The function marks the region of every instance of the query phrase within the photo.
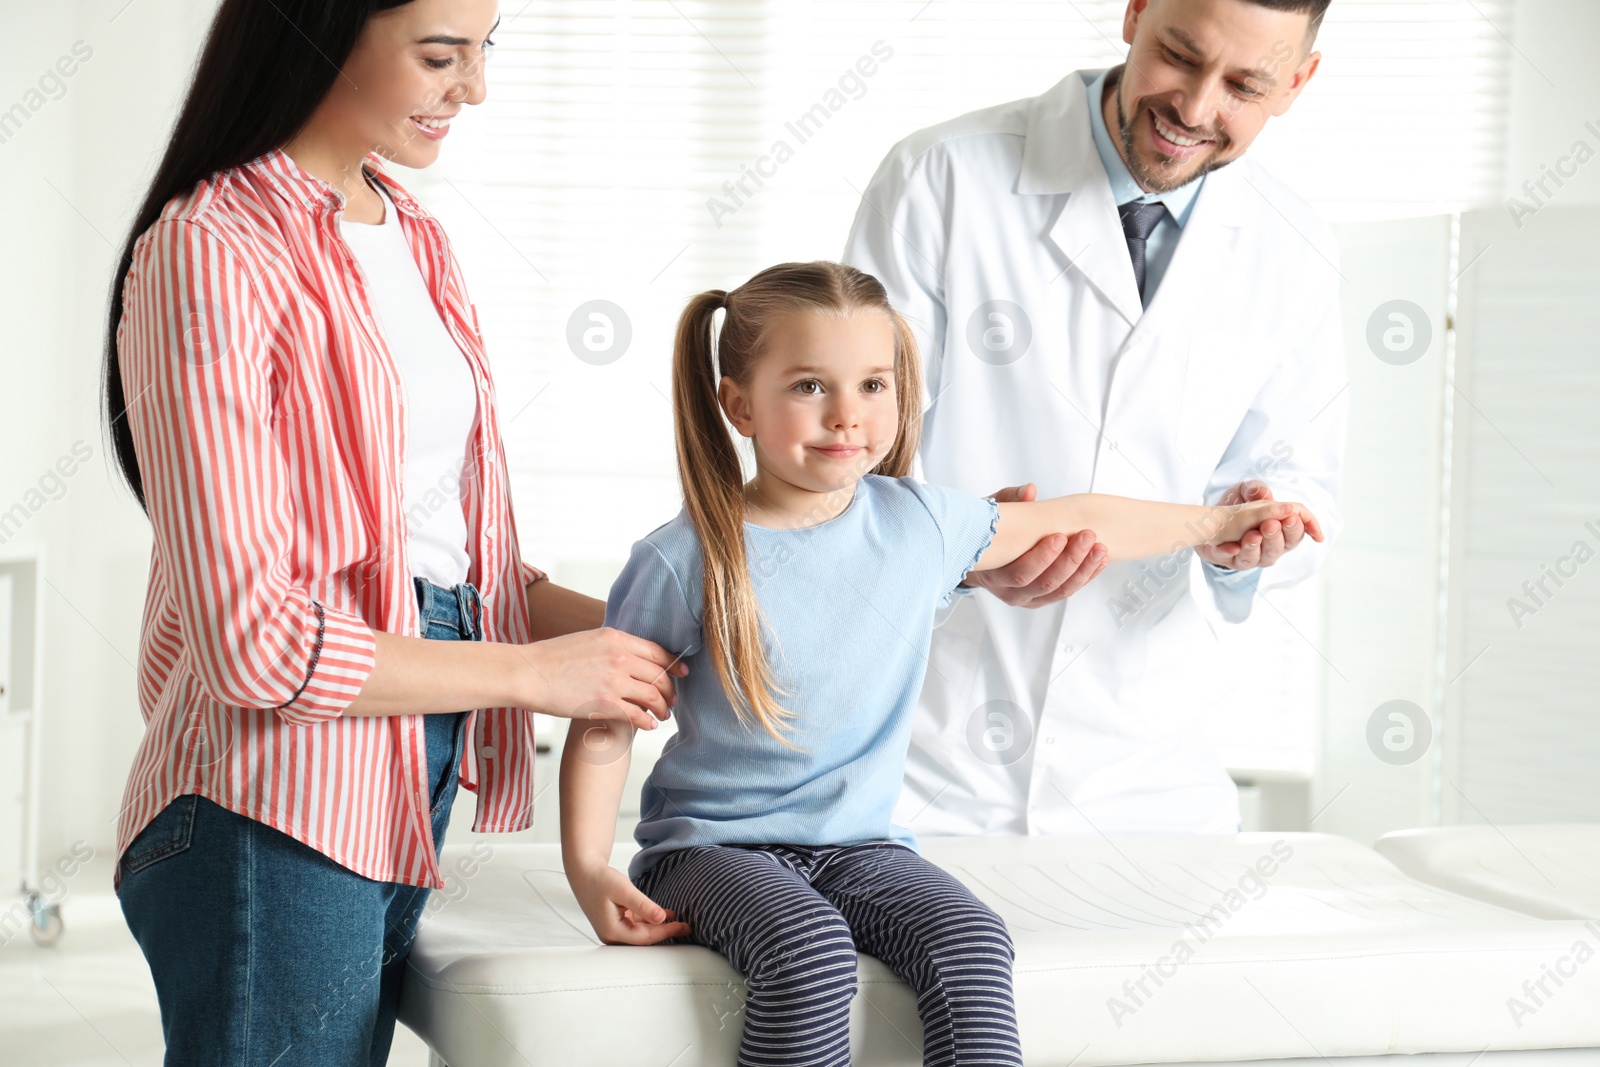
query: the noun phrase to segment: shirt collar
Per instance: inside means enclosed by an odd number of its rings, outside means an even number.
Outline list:
[[[341,212],[346,204],[344,194],[304,169],[280,147],[272,150],[243,166],[265,175],[269,182],[285,197],[312,210],[330,209]],[[365,157],[364,166],[391,195],[391,199],[402,212],[420,217],[425,215],[419,204],[384,169],[385,159],[374,151]]]
[[[1101,104],[1108,79],[1113,73],[1121,74],[1121,67],[1101,72],[1086,88],[1093,141],[1110,183],[1114,201],[1119,205],[1135,200],[1146,203],[1163,202],[1177,227],[1183,228],[1191,213],[1196,198],[1205,180],[1205,176],[1166,193],[1148,193],[1140,187],[1129,171],[1109,133]]]

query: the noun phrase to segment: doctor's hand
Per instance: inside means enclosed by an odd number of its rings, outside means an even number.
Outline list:
[[[687,922],[677,921],[674,913],[659,906],[637,888],[623,872],[607,864],[586,870],[568,871],[569,882],[579,903],[601,941],[606,944],[650,945],[673,937],[686,936],[691,930]]]
[[[1235,570],[1271,567],[1301,543],[1307,534],[1307,523],[1296,513],[1282,520],[1268,519],[1236,541],[1197,547],[1196,552],[1204,560],[1217,566]],[[1275,499],[1269,487],[1259,480],[1250,480],[1230,487],[1216,503],[1223,505],[1237,505],[1258,502],[1269,502]],[[1314,535],[1314,539],[1321,540],[1320,535]]]
[[[1106,564],[1107,549],[1097,542],[1093,530],[1082,530],[1070,535],[1054,534],[1044,538],[1007,566],[991,570],[969,572],[961,585],[986,589],[1008,605],[1036,608],[1063,601],[1080,590],[1101,573]],[[991,495],[999,503],[1030,502],[1037,498],[1037,488],[1032,482],[1024,486],[1003,489]]]

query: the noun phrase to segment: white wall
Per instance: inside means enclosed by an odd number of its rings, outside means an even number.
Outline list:
[[[1512,38],[1519,56],[1513,66],[1507,195],[1532,204],[1524,187],[1560,165],[1575,177],[1562,177],[1563,187],[1548,179],[1545,186],[1552,196],[1544,202],[1565,205],[1600,203],[1600,65],[1593,60],[1593,44],[1600,39],[1600,4],[1590,0],[1518,0]],[[1581,140],[1596,157],[1579,167],[1575,159],[1563,163]]]
[[[0,110],[37,105],[0,146],[0,200],[7,204],[5,252],[0,260],[0,511],[44,501],[19,528],[6,528],[6,551],[44,545],[47,552],[41,858],[47,863],[79,840],[109,851],[128,767],[143,726],[135,695],[138,629],[150,551],[149,526],[128,492],[112,479],[99,414],[102,330],[112,262],[173,117],[212,6],[207,0],[91,0],[43,4],[19,0],[0,3]],[[44,474],[75,447],[94,452],[60,488],[30,497]],[[43,77],[78,46],[75,72],[32,97]]]

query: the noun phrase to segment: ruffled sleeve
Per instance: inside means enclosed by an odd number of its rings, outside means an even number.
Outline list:
[[[937,576],[938,608],[949,606],[961,582],[993,540],[999,520],[998,504],[991,498],[981,497],[907,477],[900,480],[909,487],[927,509],[942,537],[942,566]]]
[[[655,543],[647,539],[635,542],[628,562],[614,583],[608,596],[605,618],[606,625],[654,642],[675,655],[686,656],[698,650],[701,643],[701,623],[690,607],[690,598],[684,582],[688,576],[681,576]]]

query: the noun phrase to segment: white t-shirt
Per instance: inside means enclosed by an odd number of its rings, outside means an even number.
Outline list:
[[[364,272],[375,314],[399,368],[407,399],[407,438],[403,473],[404,500],[411,572],[448,588],[466,580],[469,563],[462,481],[467,461],[467,446],[477,412],[475,384],[466,358],[445,327],[410,250],[388,192],[381,190],[385,216],[381,225],[363,224],[341,219],[341,232]]]

